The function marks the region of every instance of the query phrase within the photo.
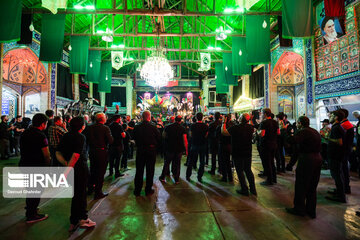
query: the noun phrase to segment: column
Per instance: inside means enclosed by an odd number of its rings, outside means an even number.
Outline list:
[[[91,82],[89,82],[89,100],[90,98],[89,103],[92,104],[93,104],[93,83]]]
[[[79,86],[79,74],[74,74],[73,76],[74,82],[73,80],[74,86],[74,100],[77,101],[80,99]]]
[[[313,63],[314,58],[313,43],[312,39],[308,39],[304,40],[305,71],[305,82],[304,84],[306,96],[306,115],[310,120],[310,125],[314,127],[316,127],[315,111],[314,104],[314,97],[315,73],[315,69],[314,71],[315,66]]]
[[[265,64],[264,71],[264,107],[267,108],[271,106],[270,100],[270,98],[271,100],[269,83],[270,79],[270,73],[269,68],[270,70],[270,64]],[[277,91],[274,91],[275,96],[277,96]],[[276,106],[277,108],[277,104],[276,102]]]
[[[127,76],[126,83],[126,114],[132,116],[132,108],[133,90],[133,83],[131,78],[129,77],[131,76]]]
[[[106,93],[104,92],[99,92],[100,96],[100,104],[103,108],[105,106],[105,102],[107,101],[105,101],[106,95]]]
[[[242,93],[243,91],[242,95],[245,97],[250,98],[250,90],[249,86],[250,80],[249,75],[245,75],[243,76],[242,85],[242,90],[243,88]]]
[[[203,97],[204,107],[205,105],[208,109],[209,103],[209,81],[207,75],[204,80],[202,82]]]
[[[0,80],[0,112],[2,112],[2,98],[3,82],[3,54],[4,56],[3,49],[3,43],[0,43],[0,75],[1,73]]]

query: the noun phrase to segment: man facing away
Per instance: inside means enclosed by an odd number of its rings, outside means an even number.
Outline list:
[[[115,115],[113,118],[114,121],[111,123],[109,127],[111,131],[111,133],[114,139],[113,143],[110,145],[109,154],[109,175],[112,176],[113,174],[114,169],[115,171],[115,178],[117,178],[124,175],[125,174],[120,174],[120,161],[124,148],[123,140],[126,136],[126,134],[123,129],[121,123],[121,119],[120,115]]]
[[[63,135],[67,132],[66,125],[60,116],[55,116],[53,120],[53,122],[54,124],[48,128],[49,148],[51,156],[52,162],[51,166],[58,166],[61,164],[57,161],[56,154],[56,150],[61,139]]]
[[[211,162],[211,170],[209,170],[209,172],[211,175],[215,175],[216,167],[216,157],[218,154],[218,150],[219,140],[216,134],[216,131],[217,127],[221,125],[221,116],[220,112],[216,112],[215,115],[215,121],[211,122],[209,126],[209,140],[210,144]]]

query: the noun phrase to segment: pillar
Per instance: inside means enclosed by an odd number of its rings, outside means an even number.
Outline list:
[[[105,102],[107,101],[105,101],[106,95],[106,93],[104,92],[99,92],[100,96],[100,104],[103,108],[105,106]]]
[[[3,43],[0,43],[0,75],[1,73],[0,80],[0,112],[2,112],[2,98],[3,82],[3,54],[4,56],[3,49]]]
[[[271,104],[270,101],[271,98],[270,93],[271,93],[270,89],[269,85],[270,86],[269,82],[270,80],[270,64],[265,64],[264,71],[264,106],[265,108],[269,108]],[[276,97],[277,95],[277,90],[275,90],[273,94],[275,94]],[[277,103],[276,104],[275,108],[276,106],[277,108]],[[277,102],[277,100],[275,101]]]
[[[230,85],[229,87],[228,102],[230,105],[230,107],[233,106],[233,90],[234,86]]]
[[[242,85],[243,93],[241,94],[245,97],[250,98],[250,89],[249,85],[250,83],[250,79],[249,75],[245,75],[243,76]]]
[[[306,115],[310,120],[310,126],[314,127],[315,129],[317,126],[317,122],[315,116],[315,100],[314,102],[315,94],[314,90],[316,75],[315,76],[314,51],[314,46],[313,48],[314,42],[312,38],[304,40],[304,52],[305,60],[304,58],[305,64],[305,80],[304,85],[305,89],[306,109]]]
[[[91,82],[89,82],[89,100],[90,98],[89,103],[92,104],[93,104],[93,83]]]
[[[202,82],[203,98],[203,102],[205,107],[206,105],[207,109],[209,105],[209,81],[207,75],[204,80]]]
[[[131,116],[132,114],[132,110],[133,92],[133,83],[131,78],[129,77],[131,76],[127,76],[126,83],[126,114]]]
[[[75,74],[73,75],[74,79],[74,82],[73,80],[74,86],[74,100],[77,101],[80,99],[79,86],[79,74]]]

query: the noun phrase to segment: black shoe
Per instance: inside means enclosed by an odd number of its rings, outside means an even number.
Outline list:
[[[245,196],[249,196],[249,191],[247,190],[239,189],[241,190],[236,190],[237,193]]]
[[[88,188],[87,194],[90,195],[92,195],[94,193],[94,189],[92,188]]]
[[[112,176],[113,174],[113,172],[109,172],[109,176]]]
[[[327,191],[328,194],[336,195],[337,193],[336,189],[331,190]]]
[[[116,173],[115,176],[115,178],[117,178],[125,176],[125,174],[120,173]]]
[[[256,196],[257,196],[257,192],[256,189],[250,189],[250,193]]]
[[[266,177],[267,176],[263,173],[259,173],[258,176],[264,178],[262,177]]]
[[[140,192],[135,192],[134,190],[133,195],[134,193],[135,197],[139,197],[140,196]]]
[[[294,208],[285,208],[285,210],[289,213],[293,215],[301,216],[305,216],[305,214],[300,212]]]
[[[212,175],[215,175],[215,171],[209,170],[208,173]]]
[[[190,182],[191,181],[190,177],[186,177],[186,180]]]
[[[202,183],[202,178],[198,177],[197,180],[198,178],[198,182]]]
[[[270,186],[274,184],[272,182],[264,181],[259,184],[265,186]]]
[[[360,211],[356,211],[356,215],[359,216],[360,216]]]
[[[26,222],[27,223],[34,223],[45,220],[49,217],[48,216],[47,214],[36,214],[35,216],[31,217],[27,217]]]
[[[288,165],[287,165],[285,169],[287,171],[292,171],[292,166]]]
[[[154,188],[153,190],[152,188],[151,190],[146,192],[146,196],[150,196],[154,194],[155,192]]]
[[[325,198],[329,200],[338,202],[342,203],[346,203],[346,199],[342,199],[336,196],[325,196]]]
[[[347,189],[345,189],[345,194],[351,194],[351,189],[349,188]]]
[[[103,198],[109,195],[109,194],[105,192],[104,194],[104,192],[99,194],[98,194],[94,196],[94,200],[102,199]]]
[[[311,213],[307,212],[307,214],[310,218],[315,219],[316,217],[316,213]]]

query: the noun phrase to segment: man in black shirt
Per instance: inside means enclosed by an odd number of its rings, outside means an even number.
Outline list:
[[[120,168],[119,170],[121,156],[123,152],[124,147],[123,144],[123,139],[124,139],[126,135],[121,125],[120,124],[121,119],[120,115],[115,115],[113,118],[113,122],[111,123],[109,127],[111,131],[111,133],[114,139],[113,143],[110,145],[109,152],[109,175],[113,175],[113,169],[115,169],[115,178],[117,178],[124,175],[125,174],[120,174]]]
[[[155,167],[156,157],[156,150],[161,141],[161,136],[159,131],[155,125],[151,123],[151,115],[150,111],[144,111],[142,115],[143,121],[139,124],[135,126],[134,131],[134,139],[137,147],[136,160],[136,173],[134,181],[135,186],[134,193],[135,196],[139,196],[142,189],[143,181],[144,169],[146,165],[146,180],[145,195],[151,195],[155,192],[152,188]]]
[[[277,136],[280,135],[280,130],[277,122],[272,119],[272,114],[270,108],[264,108],[263,111],[263,115],[265,119],[260,125],[260,130],[261,144],[260,148],[263,155],[264,161],[264,173],[267,177],[267,180],[261,183],[263,185],[272,185],[277,182],[276,175],[276,170],[274,162],[274,158],[277,146]]]
[[[21,154],[19,165],[21,167],[34,167],[49,166],[51,162],[50,154],[48,146],[48,141],[43,131],[46,129],[47,125],[48,118],[43,114],[39,113],[35,114],[32,120],[32,126],[25,130],[22,135],[20,139],[20,156]],[[44,220],[48,218],[48,215],[38,214],[37,209],[40,202],[40,198],[26,198],[26,217],[28,223],[32,223]]]
[[[80,133],[85,129],[85,122],[83,117],[76,117],[71,119],[70,126],[71,131],[65,134],[60,141],[56,154],[58,160],[62,165],[74,168],[74,193],[71,205],[70,227],[69,231],[74,231],[77,226],[82,227],[93,227],[97,224],[89,219],[87,213],[87,202],[86,191],[88,172],[86,153],[86,137]]]
[[[1,155],[1,159],[8,159],[9,157],[9,153],[10,141],[11,131],[14,130],[14,126],[9,126],[8,121],[8,117],[7,115],[3,115],[2,117],[1,115],[0,132],[0,141]]]
[[[172,173],[176,184],[180,183],[179,182],[180,174],[181,156],[186,149],[186,156],[187,154],[187,138],[186,131],[184,127],[180,125],[182,120],[182,116],[178,116],[175,118],[175,122],[167,126],[164,131],[165,141],[166,143],[165,160],[161,176],[158,178],[162,181],[165,181],[165,176],[169,175],[169,170],[170,162],[172,165]]]
[[[122,126],[123,129],[125,134],[125,138],[123,138],[124,151],[123,152],[121,163],[121,169],[124,171],[130,170],[130,168],[128,168],[127,161],[128,163],[128,159],[130,152],[130,145],[132,141],[130,134],[128,131],[128,125],[125,123],[123,123]]]
[[[53,110],[49,109],[45,111],[45,115],[48,117],[48,121],[46,131],[45,129],[45,134],[47,137],[48,138],[49,138],[48,134],[49,132],[49,128],[54,125],[54,114],[55,114]]]
[[[252,139],[254,132],[254,127],[249,124],[250,118],[250,114],[244,113],[241,118],[241,122],[239,125],[235,125],[226,130],[225,124],[223,125],[221,134],[231,136],[232,152],[232,157],[241,186],[241,190],[237,190],[238,194],[249,195],[249,192],[244,175],[244,171],[249,183],[250,191],[253,195],[257,195],[255,186],[255,182],[253,173],[251,169],[252,151]]]
[[[19,154],[19,146],[20,136],[25,130],[24,126],[23,128],[22,116],[20,115],[19,115],[15,118],[14,129],[14,141],[15,155],[18,156]]]
[[[104,113],[97,113],[96,116],[96,123],[88,127],[87,132],[87,140],[90,147],[89,153],[90,165],[90,187],[89,192],[90,194],[95,186],[95,191],[94,200],[99,199],[107,196],[109,194],[103,192],[102,189],[104,179],[104,175],[106,171],[108,156],[108,145],[113,143],[113,138],[110,131],[109,127],[104,125],[106,121],[106,117]]]
[[[186,178],[189,182],[192,173],[192,169],[193,167],[196,163],[198,156],[199,154],[200,156],[200,164],[197,177],[199,182],[202,182],[202,177],[204,172],[205,162],[206,145],[207,143],[206,139],[208,135],[208,126],[204,123],[202,122],[203,116],[204,115],[200,112],[196,114],[196,116],[197,122],[192,124],[190,130],[190,134],[192,143],[191,150],[191,157],[187,167],[186,176]]]
[[[215,115],[215,121],[209,124],[209,134],[208,138],[210,143],[211,163],[211,170],[208,172],[212,175],[215,175],[216,167],[216,156],[218,153],[219,138],[217,137],[216,133],[216,129],[221,125],[221,121],[222,121],[220,112],[216,112]]]
[[[316,209],[317,195],[316,191],[320,176],[321,171],[322,159],[320,152],[321,150],[321,135],[314,129],[309,127],[310,123],[309,118],[302,116],[298,118],[297,126],[299,130],[294,134],[292,133],[288,140],[290,144],[296,144],[298,151],[298,162],[296,170],[295,192],[294,201],[294,208],[285,208],[290,213],[296,215],[303,216],[307,214],[312,218],[316,218]]]

